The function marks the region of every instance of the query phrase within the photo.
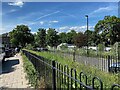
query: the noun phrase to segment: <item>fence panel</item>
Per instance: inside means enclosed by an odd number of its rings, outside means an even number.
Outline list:
[[[43,88],[44,88],[56,90],[58,89],[63,90],[65,89],[70,90],[74,90],[72,89],[79,90],[77,89],[82,90],[103,90],[103,82],[97,77],[93,77],[91,80],[91,82],[87,82],[89,81],[87,76],[84,72],[80,72],[80,74],[74,69],[72,68],[71,70],[66,64],[65,66],[60,64],[60,63],[53,61],[47,59],[40,56],[38,56],[34,54],[27,51],[23,50],[23,52],[30,61],[31,61],[38,73],[38,78],[40,82],[39,85],[40,83],[40,87],[37,88]],[[113,58],[109,56],[108,59],[109,57],[108,62],[109,60],[108,64],[111,64],[111,62],[117,62],[113,59],[110,58]],[[116,88],[116,87],[120,89],[120,86],[116,84],[111,87],[111,90],[115,90],[113,89]],[[106,63],[102,57],[103,61],[101,59],[101,61]],[[42,85],[44,84],[44,86],[42,87],[41,86]],[[101,69],[105,69],[104,67]],[[105,65],[104,63],[103,67]]]
[[[63,57],[68,57],[72,59],[74,61],[76,61],[85,65],[89,65],[98,69],[102,71],[109,72],[120,72],[120,59],[119,61],[117,56],[113,56],[107,55],[109,56],[98,55],[95,57],[90,57],[83,55],[83,56],[74,52],[67,52],[59,51],[53,50],[55,51],[49,51],[52,53],[57,54]]]

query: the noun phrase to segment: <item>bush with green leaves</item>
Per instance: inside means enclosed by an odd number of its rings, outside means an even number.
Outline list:
[[[98,50],[101,52],[103,52],[105,48],[106,47],[102,44],[98,44]]]
[[[25,55],[22,55],[23,59],[23,66],[25,71],[27,75],[26,77],[29,81],[29,83],[32,87],[37,88],[38,86],[38,76],[37,72],[34,67],[33,65],[28,59]]]
[[[33,50],[33,45],[31,44],[29,44],[25,47],[28,49],[29,49]]]

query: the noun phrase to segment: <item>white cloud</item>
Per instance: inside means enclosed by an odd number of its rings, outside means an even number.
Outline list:
[[[38,32],[32,32],[34,31],[30,32],[33,34],[36,34]]]
[[[19,1],[14,2],[8,3],[8,5],[15,6],[23,7],[24,3],[25,2]]]
[[[58,23],[60,21],[55,20],[53,21],[49,21],[49,23]]]
[[[40,24],[43,25],[45,23],[42,21],[40,21]]]
[[[110,7],[102,7],[98,9],[93,12],[94,13],[106,11],[109,11],[113,9]]]
[[[110,11],[108,12],[112,11],[117,10],[117,6],[108,6],[106,7],[101,7],[91,12],[89,15],[92,15],[105,12]]]
[[[61,27],[55,30],[59,31],[57,32],[65,32],[69,30],[69,27],[67,26],[63,26],[65,27]]]
[[[13,25],[2,26],[4,25],[0,26],[0,34],[6,33],[11,31],[11,29],[12,31],[14,27],[15,29],[15,26]]]
[[[63,27],[61,27],[56,30],[59,32],[68,32],[72,30],[75,30],[77,32],[85,32],[87,27],[88,26],[75,26],[71,27],[65,26]],[[89,26],[89,30],[93,30],[94,28],[94,26]]]

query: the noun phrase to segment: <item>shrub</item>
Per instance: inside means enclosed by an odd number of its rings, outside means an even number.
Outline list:
[[[105,48],[106,47],[102,44],[98,44],[98,50],[101,52],[103,52]]]
[[[33,49],[33,45],[29,44],[25,47],[28,49],[34,50]]]
[[[37,75],[38,75],[36,70],[35,69],[33,65],[27,58],[25,55],[22,55],[23,59],[23,65],[24,69],[27,74],[26,78],[29,80],[29,83],[32,87],[37,88],[38,84],[38,79],[37,81],[38,77]]]

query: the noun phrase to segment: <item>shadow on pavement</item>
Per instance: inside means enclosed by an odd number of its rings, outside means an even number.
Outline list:
[[[1,87],[0,86],[0,90],[7,90],[9,88],[7,87],[3,87],[5,86]]]
[[[14,59],[12,60],[8,60],[2,63],[2,74],[9,73],[15,70],[15,67],[12,66],[19,64],[19,59]]]

